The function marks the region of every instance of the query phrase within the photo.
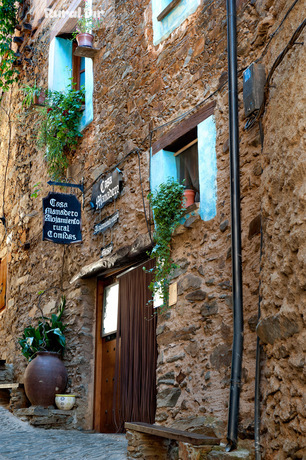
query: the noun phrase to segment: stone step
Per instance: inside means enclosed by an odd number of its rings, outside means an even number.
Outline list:
[[[47,429],[66,429],[68,430],[76,428],[76,414],[75,410],[65,411],[56,409],[52,406],[46,408],[39,406],[30,406],[32,407],[16,409],[13,412],[14,416],[18,417],[21,421],[27,421],[31,425],[42,428]]]
[[[247,449],[243,448],[239,448],[231,452],[226,452],[225,449],[225,445],[221,445],[221,446],[213,449],[207,456],[207,460],[254,460],[255,456],[254,453]]]

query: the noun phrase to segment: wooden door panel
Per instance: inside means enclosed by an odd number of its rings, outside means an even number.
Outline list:
[[[116,339],[111,340],[103,339],[102,344],[102,374],[101,397],[101,406],[100,410],[101,416],[101,431],[110,433],[116,431],[113,419],[112,411],[113,401],[114,388],[115,370],[116,348]]]

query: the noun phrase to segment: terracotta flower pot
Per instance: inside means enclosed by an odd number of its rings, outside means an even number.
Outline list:
[[[24,385],[26,394],[32,405],[37,405],[47,407],[55,404],[55,394],[62,393],[65,389],[67,382],[67,371],[58,354],[53,352],[38,352],[36,358],[30,362],[25,372],[24,379]]]
[[[76,41],[77,39],[78,46],[83,46],[92,48],[93,46],[94,35],[87,33],[81,33],[76,36]]]
[[[184,205],[186,208],[192,205],[195,201],[195,191],[192,189],[185,189],[184,191],[184,195],[185,201]]]
[[[41,92],[38,97],[36,94],[34,97],[33,104],[36,105],[43,106],[45,102],[45,93],[46,92],[42,91]]]

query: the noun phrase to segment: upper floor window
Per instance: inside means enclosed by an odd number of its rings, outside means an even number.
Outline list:
[[[194,13],[200,4],[200,0],[152,0],[153,35],[153,43],[156,45],[169,36],[172,31],[176,28],[190,15]]]
[[[85,57],[76,56],[73,54],[72,63],[73,81],[75,84],[75,89],[80,90],[82,86],[86,89],[86,81],[85,77],[86,73],[85,66]],[[73,53],[77,47],[77,43],[73,42]]]
[[[84,129],[93,119],[93,87],[94,83],[93,76],[93,64],[91,58],[81,58],[73,55],[74,45],[70,39],[61,37],[54,37],[50,44],[49,55],[48,84],[49,90],[60,91],[64,91],[71,83],[71,77],[76,84],[76,89],[80,89],[81,86],[85,86],[85,106],[81,121],[80,130]]]
[[[153,144],[152,149],[150,186],[153,192],[162,182],[166,182],[169,177],[184,183],[186,187],[195,190],[195,201],[199,203],[199,213],[201,218],[206,221],[215,217],[216,213],[216,190],[217,180],[216,139],[216,128],[213,113],[215,104],[211,103],[175,127]]]

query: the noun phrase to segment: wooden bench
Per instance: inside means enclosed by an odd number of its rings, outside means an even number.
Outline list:
[[[187,451],[203,449],[208,452],[215,446],[220,444],[221,439],[214,436],[209,436],[201,434],[188,432],[167,427],[139,422],[125,422],[125,427],[127,431],[128,447],[129,458],[139,458],[140,454],[144,458],[150,458],[153,452],[156,452],[156,458],[161,459],[165,459],[169,458],[169,451],[170,441],[176,441],[180,452],[183,450],[185,451],[184,458],[189,458]],[[191,444],[190,448],[187,447]]]

